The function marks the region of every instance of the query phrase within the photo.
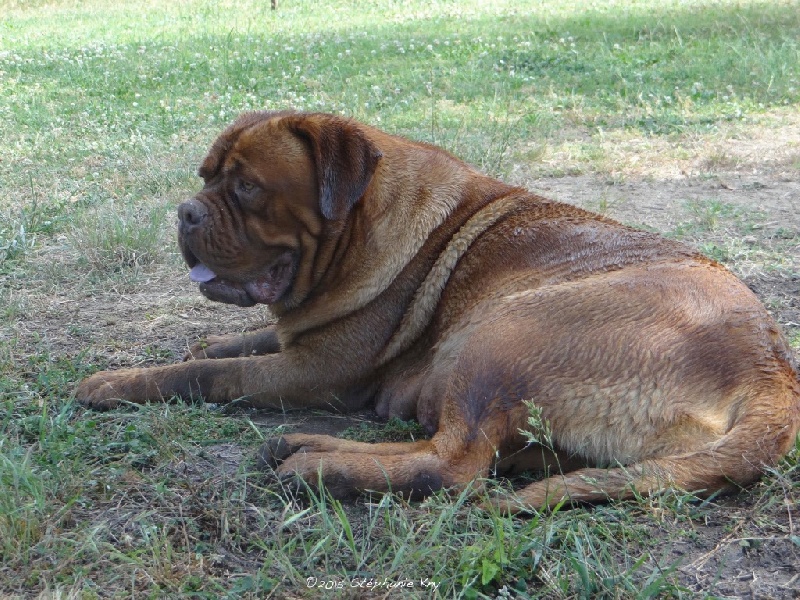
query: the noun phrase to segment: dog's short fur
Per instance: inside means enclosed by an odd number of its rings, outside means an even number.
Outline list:
[[[415,418],[434,435],[430,441],[369,444],[316,435],[291,434],[265,445],[263,453],[280,474],[316,483],[319,472],[331,493],[342,498],[366,490],[391,490],[420,497],[442,487],[463,486],[477,477],[535,468],[552,475],[521,490],[512,508],[552,506],[564,499],[589,502],[649,493],[670,486],[706,494],[750,483],[792,447],[800,425],[800,386],[791,350],[772,319],[750,290],[726,269],[691,248],[565,204],[553,202],[482,175],[439,148],[395,137],[361,124],[331,115],[265,112],[244,114],[217,139],[199,170],[206,187],[179,208],[180,248],[202,292],[210,299],[242,305],[269,304],[278,324],[250,335],[215,338],[192,349],[192,360],[169,366],[98,373],[81,383],[76,398],[92,407],[110,407],[122,400],[141,403],[179,396],[221,403],[245,397],[253,406],[278,408],[374,406],[379,415]],[[519,430],[530,428],[530,400],[553,433],[544,445],[529,444]]]

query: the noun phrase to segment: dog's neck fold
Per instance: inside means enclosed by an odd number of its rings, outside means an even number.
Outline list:
[[[465,166],[461,161],[423,145],[380,144],[382,133],[377,141],[384,156],[366,193],[355,207],[337,237],[344,241],[320,278],[325,293],[317,296],[312,293],[301,305],[280,315],[279,330],[283,345],[291,343],[305,332],[364,311],[373,300],[389,293],[391,301],[408,307],[395,315],[375,316],[375,356],[382,365],[407,348],[431,320],[436,302],[458,260],[476,237],[496,220],[495,210],[485,215],[481,209],[495,198],[509,194],[514,188],[500,184]],[[423,246],[440,237],[437,247],[421,252]],[[352,243],[360,251],[349,253],[346,248]],[[438,231],[446,221],[448,231]]]
[[[419,287],[393,336],[378,357],[377,363],[382,366],[407,350],[428,326],[433,318],[435,311],[445,287],[460,258],[466,253],[474,241],[484,232],[518,206],[521,198],[530,197],[526,191],[508,194],[485,206],[469,219],[450,240],[444,251],[439,254],[438,258],[425,279]]]

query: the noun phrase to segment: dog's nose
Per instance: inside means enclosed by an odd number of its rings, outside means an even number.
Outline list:
[[[208,212],[205,206],[200,202],[194,199],[191,199],[179,205],[178,209],[179,223],[180,230],[184,233],[188,234],[200,227],[208,217]]]

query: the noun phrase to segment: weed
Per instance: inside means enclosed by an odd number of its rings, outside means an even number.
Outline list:
[[[534,401],[525,401],[529,414],[527,421],[529,428],[523,431],[523,434],[529,443],[536,444],[548,449],[554,450],[551,423],[543,417],[542,409],[535,405]]]
[[[716,230],[721,218],[729,218],[736,215],[737,210],[734,206],[714,200],[690,202],[687,205],[690,212],[695,218],[698,227],[705,230],[712,231]]]
[[[154,208],[110,205],[87,212],[82,223],[70,233],[71,243],[74,249],[81,253],[81,261],[92,270],[107,273],[113,273],[149,265],[163,259],[163,250],[165,246],[165,225],[172,213],[167,206],[158,206]]]
[[[392,417],[384,425],[378,425],[374,423],[363,423],[349,427],[341,432],[340,436],[352,440],[371,443],[380,442],[413,441],[420,439],[425,439],[429,437],[426,431],[416,421],[404,421],[396,417]]]
[[[37,239],[52,234],[56,229],[56,223],[61,217],[61,207],[42,207],[35,198],[30,206],[21,208],[16,214],[4,214],[0,218],[0,270],[4,267],[4,263],[20,259],[35,246]]]

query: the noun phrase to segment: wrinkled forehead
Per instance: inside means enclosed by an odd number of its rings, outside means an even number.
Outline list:
[[[277,130],[277,122],[280,118],[294,113],[290,111],[261,111],[243,114],[221,134],[213,144],[198,171],[198,175],[207,182],[222,173],[236,167],[236,161],[241,159],[239,155],[245,152],[254,145],[254,141],[261,139],[263,145],[266,141],[265,128]]]

